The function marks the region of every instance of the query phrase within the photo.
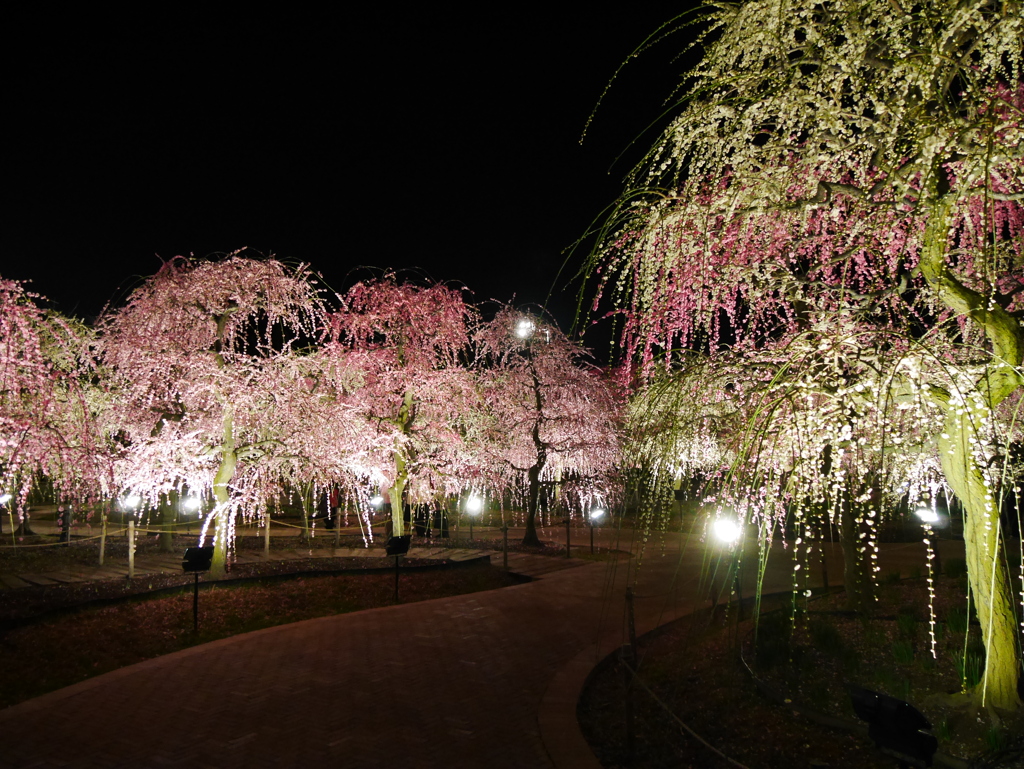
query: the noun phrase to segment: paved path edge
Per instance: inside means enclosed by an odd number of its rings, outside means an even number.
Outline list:
[[[583,736],[577,717],[577,706],[583,690],[592,672],[608,657],[616,652],[622,644],[621,637],[606,637],[587,647],[562,667],[551,680],[542,698],[538,711],[538,723],[541,740],[555,769],[602,769],[602,765]],[[652,622],[640,621],[637,634],[641,636],[694,612],[697,607],[689,605],[667,611]]]

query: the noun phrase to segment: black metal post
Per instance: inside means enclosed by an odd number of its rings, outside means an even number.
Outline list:
[[[565,520],[566,526],[566,557],[569,558],[571,557],[570,544],[570,517],[567,513]]]
[[[194,632],[198,632],[198,609],[199,587],[199,572],[194,572],[194,585],[193,604],[194,626]]]
[[[594,548],[594,528],[593,521],[591,518],[590,525],[590,551],[593,555],[595,551]]]

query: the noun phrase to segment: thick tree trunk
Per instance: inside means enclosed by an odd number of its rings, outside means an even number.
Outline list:
[[[939,441],[940,454],[946,479],[965,509],[964,539],[970,587],[976,608],[986,650],[986,664],[982,682],[973,693],[979,702],[1010,710],[1021,706],[1017,691],[1020,666],[1017,622],[1013,606],[1011,584],[1005,567],[1004,548],[995,489],[988,485],[976,463],[972,449],[978,440],[976,427],[987,414],[987,409],[950,407],[946,420],[946,429]]]
[[[210,575],[214,579],[225,577],[228,548],[228,542],[232,528],[230,524],[233,513],[230,508],[229,484],[234,475],[237,460],[235,443],[233,435],[233,419],[229,409],[224,416],[224,441],[222,445],[221,462],[214,479],[213,491],[216,504],[214,542],[214,552]]]
[[[173,527],[176,522],[176,515],[179,496],[175,490],[160,496],[159,519],[159,551],[165,553],[174,553],[173,534]]]
[[[540,473],[542,469],[542,465],[535,465],[528,470],[528,500],[526,520],[526,530],[522,541],[522,545],[539,547],[541,543],[537,534],[536,525],[536,519],[539,506],[540,488]]]
[[[991,346],[991,360],[982,377],[976,380],[976,390],[960,394],[950,393],[936,400],[946,408],[945,429],[937,442],[945,478],[965,509],[965,547],[970,585],[976,604],[986,650],[986,667],[983,679],[975,693],[979,701],[1009,710],[1022,705],[1016,691],[1020,670],[1018,635],[1010,585],[1003,566],[1003,543],[999,526],[999,512],[995,501],[996,489],[985,480],[978,462],[988,460],[981,426],[991,421],[991,410],[1021,386],[1019,367],[1024,359],[1024,334],[1018,321],[995,303],[961,283],[948,267],[949,221],[956,194],[948,194],[931,202],[919,265],[921,273],[943,303],[959,316],[969,318],[981,328]]]
[[[395,481],[389,490],[391,510],[392,536],[401,536],[405,535],[404,510],[404,493],[407,481],[407,473],[405,460],[401,453],[396,453],[395,463],[396,467],[396,474]]]

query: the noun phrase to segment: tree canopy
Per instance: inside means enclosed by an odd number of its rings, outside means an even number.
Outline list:
[[[972,0],[914,4],[855,1],[753,0],[711,4],[694,20],[704,57],[682,82],[676,117],[635,172],[588,265],[600,298],[611,298],[622,318],[622,345],[631,364],[652,387],[689,386],[691,416],[663,447],[665,473],[675,464],[669,444],[685,433],[729,457],[734,489],[762,488],[766,476],[784,483],[783,515],[826,500],[833,515],[860,503],[859,524],[868,526],[883,510],[877,493],[844,483],[837,472],[931,504],[938,487],[953,492],[963,506],[971,586],[988,639],[987,671],[978,696],[1001,707],[1018,706],[1019,636],[1002,550],[998,499],[1015,488],[1010,446],[1017,439],[1024,334],[1019,323],[1020,289],[1024,282],[1024,91],[1021,5],[1013,0]],[[757,517],[778,511],[770,496],[746,509]],[[686,377],[711,378],[721,390],[697,390]],[[708,362],[693,364],[698,351]]]

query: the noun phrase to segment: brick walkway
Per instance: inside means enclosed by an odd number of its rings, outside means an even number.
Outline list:
[[[596,767],[574,724],[575,698],[589,668],[620,641],[626,561],[562,567],[530,583],[494,591],[316,619],[226,639],[132,666],[0,711],[0,733],[4,734],[0,767],[132,767],[218,767],[484,767]],[[696,587],[704,552],[694,547],[681,558],[650,556],[644,563],[637,586],[638,631],[698,606]],[[781,558],[763,585],[766,593],[789,586],[789,570]],[[510,568],[531,571],[530,556],[511,556]],[[554,559],[532,559],[532,569],[541,570]]]

